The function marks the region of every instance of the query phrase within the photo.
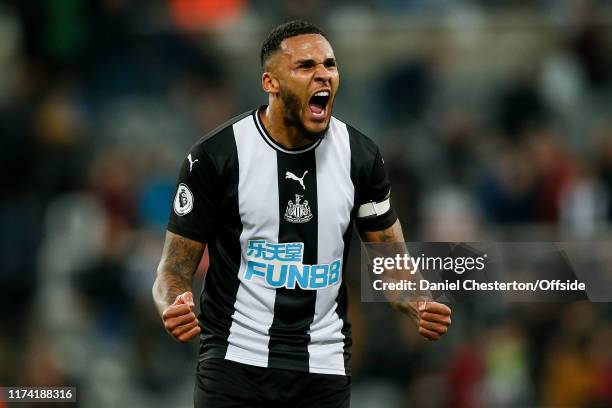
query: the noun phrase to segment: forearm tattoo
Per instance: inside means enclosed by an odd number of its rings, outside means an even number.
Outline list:
[[[164,246],[162,257],[157,273],[157,278],[154,292],[157,304],[164,308],[173,303],[176,297],[186,291],[192,291],[192,277],[196,270],[202,256],[204,249],[204,244],[194,241],[188,239],[172,233],[168,233]]]
[[[394,225],[384,230],[362,234],[362,239],[367,242],[383,243],[390,244],[397,244],[391,248],[400,253],[409,253],[404,241],[403,232],[399,220]],[[418,322],[419,318],[419,314],[417,310],[417,305],[415,301],[411,301],[408,299],[414,299],[414,294],[410,294],[392,291],[384,292],[390,304],[396,309],[406,314],[414,320]],[[406,276],[406,271],[399,271],[395,269],[389,269],[380,277],[387,282],[397,282],[403,279],[418,279],[420,273],[418,270],[415,275],[410,275]],[[390,254],[382,254],[384,256]],[[424,295],[428,295],[426,292]]]

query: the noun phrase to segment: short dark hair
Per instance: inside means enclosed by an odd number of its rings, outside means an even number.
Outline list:
[[[306,34],[318,34],[326,37],[323,31],[315,25],[309,22],[301,20],[294,20],[282,24],[273,29],[268,35],[262,45],[260,57],[261,66],[263,67],[270,56],[272,54],[279,49],[283,40],[296,36]]]

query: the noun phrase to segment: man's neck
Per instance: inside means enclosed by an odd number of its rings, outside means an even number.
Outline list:
[[[313,143],[313,140],[301,134],[300,133],[297,128],[286,124],[280,104],[269,103],[271,104],[258,112],[260,120],[272,139],[282,146],[288,149],[298,149],[309,145]]]

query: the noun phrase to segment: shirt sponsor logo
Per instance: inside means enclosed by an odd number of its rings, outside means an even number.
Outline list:
[[[194,201],[193,195],[187,185],[180,183],[177,190],[174,201],[173,208],[175,213],[179,216],[183,216],[187,214],[192,211],[193,207]]]
[[[322,289],[339,283],[341,279],[342,259],[337,259],[331,263],[310,265],[302,264],[304,244],[300,242],[296,243],[272,243],[265,240],[248,240],[247,262],[243,279],[250,281],[259,280],[269,287],[276,288],[284,287],[290,289],[295,289],[296,285],[303,289],[310,290]]]

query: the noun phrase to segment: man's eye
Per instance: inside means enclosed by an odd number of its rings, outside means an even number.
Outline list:
[[[336,65],[335,61],[329,61],[325,63],[325,66],[328,67],[335,67]]]

